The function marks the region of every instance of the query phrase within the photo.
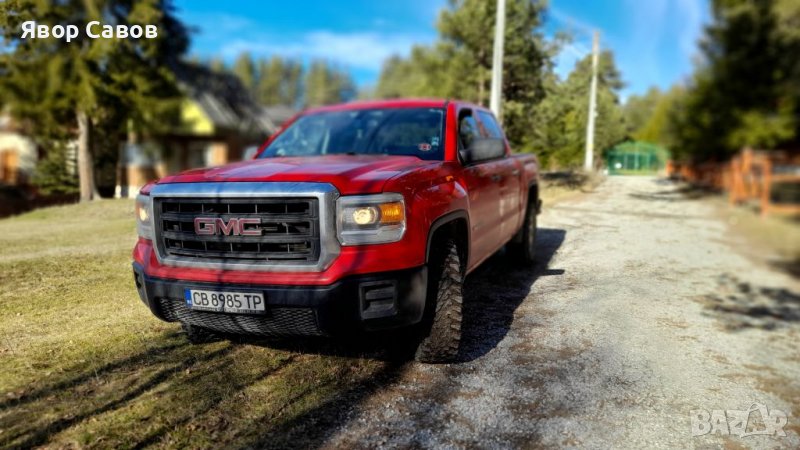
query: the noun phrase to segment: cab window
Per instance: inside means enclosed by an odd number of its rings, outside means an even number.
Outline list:
[[[461,113],[461,117],[459,123],[459,140],[460,148],[465,149],[471,145],[475,138],[480,137],[480,131],[477,123],[475,119],[472,115],[471,111],[466,111]]]
[[[492,138],[504,138],[503,133],[493,114],[489,113],[485,111],[479,111],[478,115],[483,126],[488,136]]]

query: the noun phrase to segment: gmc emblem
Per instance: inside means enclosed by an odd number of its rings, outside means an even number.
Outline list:
[[[257,227],[244,228],[246,224],[257,225],[261,223],[261,218],[232,218],[226,223],[223,218],[205,217],[196,217],[194,220],[194,230],[197,235],[213,235],[220,234],[228,236],[261,236],[261,229]]]

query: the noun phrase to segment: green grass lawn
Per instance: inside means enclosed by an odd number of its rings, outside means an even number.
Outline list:
[[[73,447],[126,448],[144,446],[167,447],[210,447],[285,446],[289,439],[312,444],[325,437],[304,428],[313,417],[329,414],[338,403],[353,402],[387,376],[398,373],[403,365],[344,354],[332,344],[322,343],[300,351],[261,344],[223,341],[201,346],[187,345],[178,325],[159,322],[139,300],[132,282],[130,255],[135,239],[132,200],[107,200],[89,204],[46,208],[0,222],[0,447]]]

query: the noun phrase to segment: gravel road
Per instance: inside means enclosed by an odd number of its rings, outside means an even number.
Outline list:
[[[501,252],[467,278],[464,362],[448,365],[405,364],[394,369],[393,375],[377,379],[368,393],[351,393],[327,411],[334,417],[317,417],[300,427],[311,434],[328,424],[322,445],[329,448],[368,447],[502,448],[543,447],[638,448],[800,448],[800,401],[800,284],[739,250],[749,244],[744,237],[735,235],[706,198],[685,195],[681,186],[653,178],[613,177],[591,192],[551,207],[545,205],[539,220],[539,262],[533,270],[515,267]],[[691,410],[747,410],[755,403],[789,414],[784,436],[722,436],[722,431],[736,432],[735,411],[725,416],[731,423],[714,434],[692,436]],[[752,413],[748,431],[764,428],[758,412]]]

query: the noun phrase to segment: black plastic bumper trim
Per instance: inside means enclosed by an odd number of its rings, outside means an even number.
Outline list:
[[[211,283],[163,279],[147,276],[140,264],[133,262],[133,268],[135,284],[141,299],[160,320],[168,320],[160,309],[161,300],[184,301],[184,289],[222,290],[265,293],[266,308],[310,308],[315,312],[320,329],[326,334],[341,334],[350,331],[369,331],[396,328],[417,324],[422,319],[427,289],[427,268],[423,266],[406,270],[351,276],[327,286],[301,286]],[[379,291],[372,290],[373,287],[380,287]]]

